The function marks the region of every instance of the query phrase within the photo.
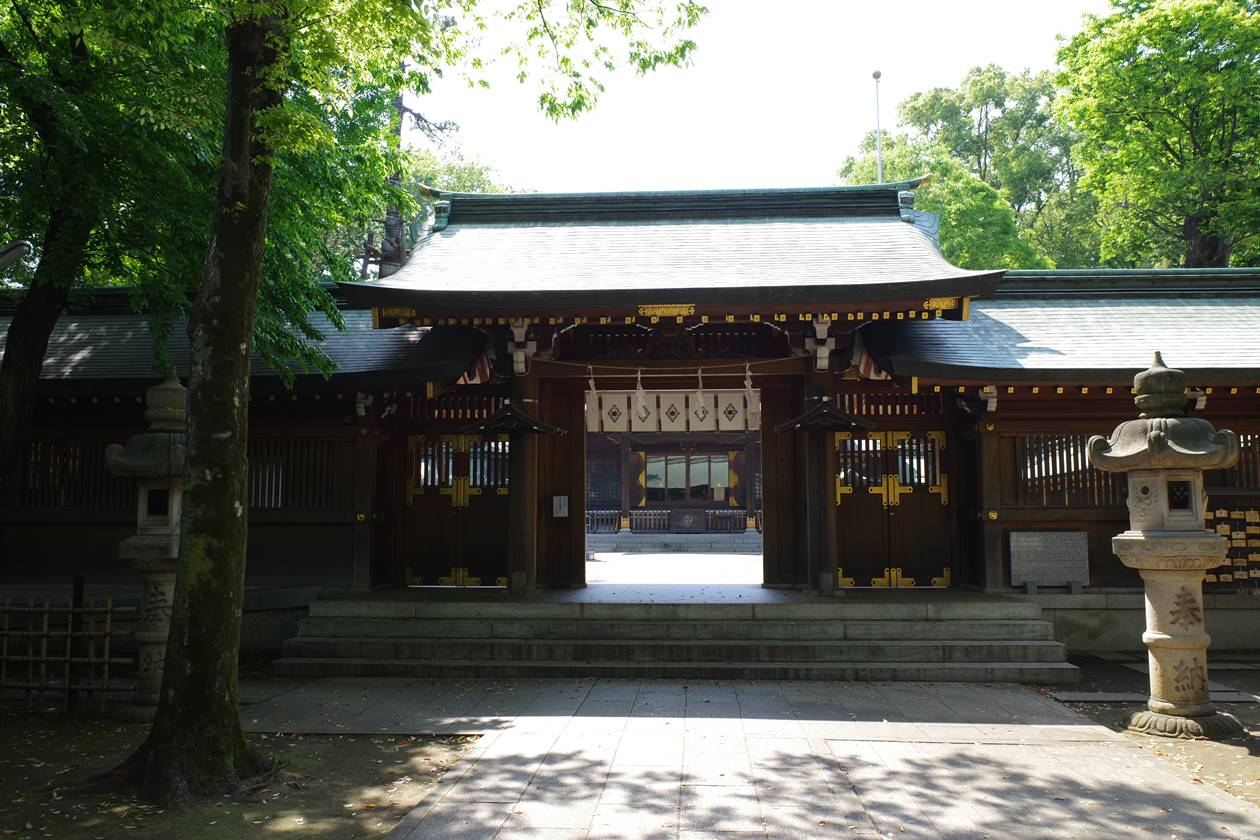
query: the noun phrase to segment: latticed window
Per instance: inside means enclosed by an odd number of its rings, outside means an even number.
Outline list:
[[[489,440],[487,441],[474,441],[469,444],[469,485],[475,487],[484,487],[505,488],[509,486],[510,461],[509,440]]]
[[[1260,433],[1239,433],[1241,448],[1240,459],[1235,466],[1227,470],[1209,472],[1205,478],[1206,485],[1215,489],[1260,489]]]
[[[134,509],[136,502],[134,481],[115,476],[107,469],[103,453],[111,441],[75,440],[35,440],[28,444],[23,465],[20,505],[26,509]]]
[[[282,439],[278,440],[252,440],[248,445],[250,507],[259,510],[328,510],[348,507],[351,492],[349,470],[339,474],[339,446],[348,447],[348,442],[327,439]]]
[[[620,506],[621,459],[619,454],[596,454],[588,456],[586,467],[586,491],[588,507],[616,507]]]
[[[452,442],[435,439],[419,439],[415,444],[411,454],[415,461],[412,465],[412,471],[416,485],[421,488],[440,488],[452,486],[454,473],[454,446]]]
[[[1125,480],[1123,474],[1102,472],[1089,465],[1086,453],[1087,435],[1054,435],[1030,434],[1016,437],[1016,491],[1018,505],[1040,507],[1114,507],[1123,505],[1125,498]]]

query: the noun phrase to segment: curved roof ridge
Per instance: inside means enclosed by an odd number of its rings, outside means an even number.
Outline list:
[[[787,216],[802,217],[826,217],[864,215],[900,215],[903,194],[925,182],[926,177],[886,184],[754,189],[533,193],[442,193],[439,198],[447,205],[439,211],[439,229],[449,225],[525,222],[623,220],[734,218]]]

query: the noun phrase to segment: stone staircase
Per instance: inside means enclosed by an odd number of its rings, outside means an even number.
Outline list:
[[[283,657],[272,664],[275,674],[289,676],[585,677],[834,680],[999,681],[1063,685],[1077,682],[1079,675],[1035,603],[1008,598],[976,596],[958,600],[943,592],[910,601],[894,597],[805,599],[781,603],[649,603],[474,600],[331,598],[313,601],[297,636],[286,641]]]

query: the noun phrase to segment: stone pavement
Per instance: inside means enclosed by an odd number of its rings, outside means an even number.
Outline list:
[[[350,733],[469,733],[483,736],[390,836],[391,840],[568,840],[572,838],[915,838],[1260,838],[1260,811],[1147,754],[1123,737],[1022,686],[1004,684],[767,682],[712,681],[323,679],[297,685],[242,709],[248,731]]]

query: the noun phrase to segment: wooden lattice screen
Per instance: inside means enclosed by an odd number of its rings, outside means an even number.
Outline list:
[[[1088,463],[1086,452],[1087,435],[1028,434],[1016,436],[1016,485],[1017,503],[1022,506],[1039,507],[1122,507],[1125,499],[1125,479],[1123,474],[1100,472]]]
[[[329,510],[349,507],[347,482],[338,480],[338,448],[351,445],[346,441],[314,438],[251,440],[248,445],[250,502],[251,509],[270,510]]]
[[[106,467],[103,453],[111,441],[98,440],[59,439],[55,440],[32,440],[27,447],[23,467],[19,504],[26,509],[134,509],[136,502],[134,481],[113,476]]]
[[[1239,462],[1232,469],[1209,473],[1205,482],[1210,486],[1220,488],[1255,490],[1260,490],[1260,433],[1239,433],[1241,449]]]

